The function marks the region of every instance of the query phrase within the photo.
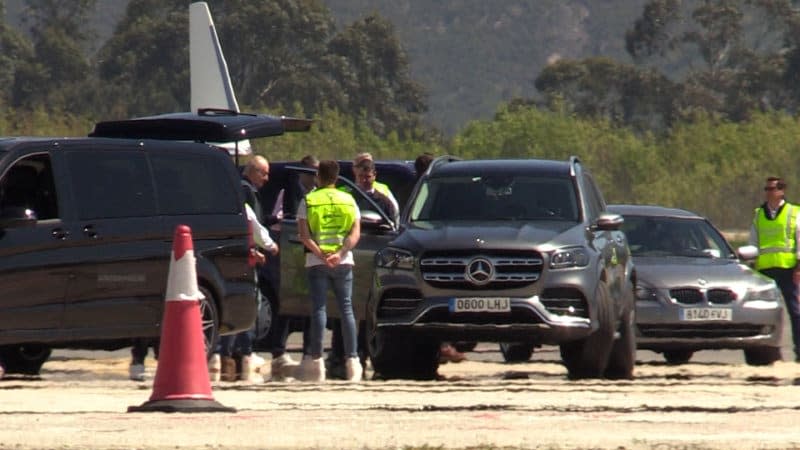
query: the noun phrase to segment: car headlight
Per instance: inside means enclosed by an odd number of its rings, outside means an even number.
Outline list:
[[[751,301],[759,301],[782,302],[782,293],[775,284],[764,284],[766,285],[748,288],[743,299],[744,302]]]
[[[635,295],[636,301],[656,301],[658,296],[656,289],[646,284],[638,283],[635,289]]]
[[[376,267],[391,268],[407,270],[414,270],[414,257],[412,253],[406,250],[391,247],[387,247],[377,252],[375,258]]]
[[[556,269],[574,267],[582,267],[587,266],[589,262],[589,258],[587,250],[582,247],[571,247],[557,250],[553,253],[550,264],[551,268]]]

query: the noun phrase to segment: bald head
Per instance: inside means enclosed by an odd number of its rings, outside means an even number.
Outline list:
[[[268,181],[270,168],[267,159],[260,155],[254,155],[244,168],[243,174],[255,187],[260,189]]]

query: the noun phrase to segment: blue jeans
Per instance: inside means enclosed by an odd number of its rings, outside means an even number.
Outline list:
[[[352,265],[340,265],[331,269],[325,265],[318,265],[308,268],[308,278],[312,304],[309,351],[312,357],[317,358],[322,357],[323,347],[323,336],[327,322],[326,304],[328,289],[332,287],[337,301],[340,313],[345,357],[357,357],[357,333],[351,298],[353,278]]]

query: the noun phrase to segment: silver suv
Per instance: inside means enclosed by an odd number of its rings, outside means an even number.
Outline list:
[[[624,233],[619,230],[623,222],[621,215],[606,213],[606,203],[588,171],[574,157],[567,161],[531,160],[484,160],[462,161],[444,157],[435,161],[416,187],[402,217],[400,234],[375,255],[375,274],[367,306],[367,340],[373,366],[384,378],[434,378],[438,367],[438,350],[440,341],[483,341],[516,342],[532,346],[546,344],[558,345],[570,378],[632,378],[635,359],[634,296],[635,274]]]

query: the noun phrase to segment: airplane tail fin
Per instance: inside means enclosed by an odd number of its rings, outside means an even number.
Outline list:
[[[189,35],[190,47],[191,111],[195,112],[203,108],[222,109],[239,112],[239,108],[232,85],[226,61],[223,54],[209,9],[206,2],[194,2],[189,5]],[[248,139],[237,143],[216,144],[227,149],[233,155],[247,155],[253,153]]]

